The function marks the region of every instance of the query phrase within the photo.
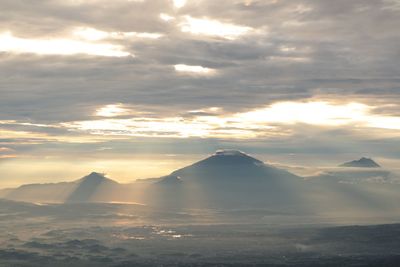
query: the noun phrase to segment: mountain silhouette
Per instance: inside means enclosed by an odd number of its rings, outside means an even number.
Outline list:
[[[171,210],[212,208],[217,210],[262,209],[282,212],[290,214],[309,214],[309,212],[335,213],[337,209],[352,213],[356,211],[381,211],[391,206],[395,206],[400,186],[390,180],[389,174],[382,169],[341,169],[335,168],[335,172],[325,172],[313,177],[301,177],[286,170],[275,167],[243,152],[235,150],[218,150],[212,155],[190,165],[176,170],[168,175],[157,178],[142,180],[127,184],[120,184],[108,178],[104,174],[93,172],[81,179],[70,182],[25,185],[15,189],[8,189],[4,191],[4,198],[15,200],[33,202],[83,203],[88,202],[132,202],[144,204],[149,207],[161,208],[166,211]],[[370,159],[362,159],[355,162],[368,163]],[[351,162],[351,167],[360,167],[359,163],[355,164]],[[370,163],[366,166],[377,166]]]
[[[169,194],[169,198],[180,198],[192,205],[196,204],[211,207],[230,208],[234,208],[246,206],[268,207],[273,206],[291,206],[287,203],[295,203],[302,191],[303,179],[300,177],[287,171],[265,163],[243,152],[236,150],[218,150],[212,155],[191,165],[184,167],[169,174],[174,177],[178,177],[182,180],[180,192],[185,196],[177,196],[176,192]]]
[[[61,202],[70,195],[71,191],[77,186],[74,182],[62,182],[58,183],[32,184],[21,185],[20,187],[12,189],[7,189],[5,193],[2,197],[7,199],[20,201],[33,202]]]
[[[368,168],[377,168],[382,167],[373,160],[369,158],[368,158],[363,157],[358,160],[355,160],[341,164],[340,167],[351,167]]]
[[[219,150],[215,153],[206,159],[197,162],[191,165],[177,170],[171,173],[171,175],[180,177],[182,181],[192,180],[218,182],[229,182],[233,183],[238,182],[244,182],[248,183],[260,181],[265,181],[269,179],[299,178],[299,177],[285,170],[279,169],[263,162],[240,151],[234,150]]]
[[[12,200],[15,200],[31,202],[75,202],[101,201],[110,199],[112,193],[122,188],[119,183],[107,178],[102,174],[93,172],[88,175],[80,179],[70,182],[51,183],[39,184],[31,184],[23,185],[17,188],[4,190],[0,197]]]
[[[75,182],[77,185],[65,201],[66,203],[75,202],[86,202],[94,200],[96,193],[101,195],[102,191],[110,191],[119,186],[120,184],[110,179],[105,177],[104,174],[93,172],[88,175]]]

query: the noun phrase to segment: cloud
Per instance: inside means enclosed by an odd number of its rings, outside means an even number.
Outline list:
[[[132,55],[128,52],[124,51],[121,46],[104,43],[91,43],[74,40],[64,39],[28,39],[16,37],[7,32],[0,35],[0,52],[7,52],[19,54],[30,53],[41,55],[73,55],[80,54],[111,57],[123,57]]]
[[[185,16],[183,20],[180,24],[181,32],[187,32],[193,34],[197,34],[211,36],[221,37],[229,40],[233,40],[253,30],[249,27],[244,26],[240,26],[228,23],[223,23],[216,20],[209,19],[205,18],[200,19],[198,18],[194,18],[190,16]]]
[[[167,22],[171,21],[175,19],[174,17],[164,13],[162,13],[159,15],[160,19],[162,19],[162,20]]]
[[[257,150],[259,145],[261,153],[292,153],[337,154],[373,150],[383,157],[395,157],[394,147],[398,147],[399,87],[400,64],[398,46],[400,39],[398,10],[394,1],[357,0],[351,1],[310,1],[306,0],[286,1],[187,1],[179,7],[172,1],[108,1],[102,0],[80,1],[44,1],[40,2],[3,0],[1,5],[6,11],[0,18],[1,47],[0,58],[0,121],[9,121],[0,125],[0,146],[15,149],[17,155],[45,155],[47,146],[59,156],[69,149],[77,151],[82,155],[87,143],[109,147],[120,142],[117,149],[112,149],[114,157],[128,148],[137,151],[129,142],[143,138],[155,138],[145,143],[149,148],[158,136],[171,153],[182,150],[206,153],[206,149],[218,148],[220,142],[229,142],[228,147],[243,146],[243,150]],[[182,149],[178,142],[191,141],[197,137],[205,142],[195,148],[186,142]],[[349,103],[358,103],[360,108],[352,107]],[[281,103],[292,103],[284,108]],[[179,141],[170,141],[179,136]]]
[[[82,27],[78,27],[73,31],[73,35],[75,35],[85,40],[92,41],[97,41],[109,38],[112,39],[117,39],[138,38],[142,38],[157,39],[159,38],[163,35],[158,33],[136,32],[107,32],[99,30],[92,28]]]
[[[0,153],[5,153],[15,151],[13,149],[6,147],[0,147]]]
[[[201,110],[187,111],[190,116],[172,117],[144,117],[108,119],[69,122],[63,123],[59,126],[72,130],[86,132],[91,134],[100,135],[159,137],[194,137],[213,138],[217,137],[228,138],[240,138],[245,139],[269,136],[288,135],[282,131],[278,133],[281,126],[301,124],[315,125],[321,127],[345,127],[351,129],[365,129],[372,128],[396,130],[400,129],[400,117],[378,115],[371,113],[372,107],[358,103],[334,104],[323,102],[279,102],[264,108],[228,115],[221,113],[221,108],[215,107]],[[98,109],[96,115],[106,117],[113,117],[130,113],[128,109],[118,105],[111,104]]]
[[[178,65],[174,65],[175,71],[183,73],[189,73],[201,75],[212,75],[216,73],[216,70],[214,69],[209,68],[201,66],[193,66],[182,64],[176,64]]]
[[[177,8],[181,8],[185,6],[187,1],[188,0],[173,0],[174,6]]]
[[[107,105],[98,109],[95,114],[98,116],[105,117],[113,117],[128,114],[129,110],[125,108],[124,109],[122,104],[110,104],[108,105]]]

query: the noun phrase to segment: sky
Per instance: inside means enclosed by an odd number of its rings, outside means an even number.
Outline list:
[[[400,0],[268,0],[262,1],[162,0],[0,0],[0,158],[1,187],[16,186],[24,183],[51,182],[76,179],[92,171],[104,172],[114,179],[123,182],[163,175],[204,157],[221,148],[240,149],[268,162],[299,166],[334,165],[363,156],[373,157],[389,166],[399,166],[400,130]]]

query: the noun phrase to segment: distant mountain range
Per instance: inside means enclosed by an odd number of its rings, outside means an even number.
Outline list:
[[[0,196],[7,199],[32,202],[55,202],[62,203],[97,202],[134,202],[152,206],[177,209],[190,208],[216,208],[221,209],[244,208],[265,208],[281,212],[298,213],[304,214],[323,211],[329,213],[333,205],[343,210],[380,210],[389,208],[400,200],[400,185],[391,183],[388,187],[390,172],[383,170],[371,170],[360,171],[356,168],[346,171],[340,171],[326,173],[313,177],[301,177],[290,172],[265,163],[243,152],[234,150],[220,150],[212,155],[200,161],[172,172],[168,175],[155,179],[142,179],[130,184],[121,184],[108,178],[103,174],[94,172],[76,181],[48,184],[38,184],[24,185],[18,188],[0,191]],[[342,167],[370,167],[379,165],[370,159],[363,158],[359,160],[346,163]]]
[[[51,183],[43,184],[27,184],[14,189],[7,189],[0,192],[0,196],[8,199],[32,202],[86,202],[99,201],[101,200],[106,201],[112,199],[102,198],[98,196],[108,196],[108,193],[119,189],[121,185],[117,182],[105,177],[104,174],[93,172],[92,173],[78,180],[70,182]]]

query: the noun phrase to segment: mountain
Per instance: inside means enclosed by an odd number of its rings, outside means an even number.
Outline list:
[[[32,184],[23,185],[17,188],[7,189],[6,193],[1,196],[7,199],[19,201],[34,202],[62,202],[68,197],[70,193],[74,188],[76,186],[74,182],[62,182],[58,183]]]
[[[300,193],[301,195],[304,182],[302,178],[285,170],[277,168],[271,165],[265,163],[243,152],[235,150],[219,150],[210,156],[193,164],[174,171],[170,175],[170,177],[179,177],[182,182],[179,185],[180,190],[167,188],[163,188],[162,195],[170,201],[168,202],[175,203],[170,199],[180,199],[180,201],[189,205],[201,207],[232,208],[237,208],[247,206],[262,207],[292,206],[287,203],[295,203]]]
[[[123,201],[136,202],[156,206],[163,206],[184,208],[189,207],[230,207],[253,206],[287,206],[288,202],[295,203],[299,194],[303,193],[303,179],[285,170],[276,168],[240,151],[234,150],[219,150],[209,157],[190,165],[175,171],[168,175],[145,182],[141,181],[130,184],[120,184],[106,177],[102,174],[94,172],[78,180],[71,182],[48,184],[35,184],[22,186],[8,192],[4,198],[32,202],[66,202],[64,203]]]
[[[378,168],[382,167],[373,160],[369,158],[367,158],[363,157],[358,160],[355,160],[341,164],[340,167],[350,167],[367,168]]]
[[[300,178],[299,177],[285,170],[280,169],[264,163],[256,158],[250,156],[243,152],[235,150],[217,150],[214,154],[207,158],[191,165],[177,170],[170,174],[174,176],[180,177],[182,181],[194,180],[216,182],[231,182],[229,183],[244,182],[248,183],[255,182],[266,181],[269,179]]]
[[[174,171],[168,175],[127,184],[120,184],[108,178],[104,174],[93,172],[77,181],[60,183],[25,185],[15,189],[9,189],[3,192],[3,198],[21,201],[34,202],[83,203],[92,202],[134,202],[165,211],[175,210],[181,212],[198,209],[228,210],[261,209],[279,213],[303,215],[320,213],[326,216],[337,216],[341,214],[363,215],[372,212],[391,212],[397,207],[396,203],[400,202],[400,184],[393,182],[388,172],[383,169],[337,168],[313,177],[300,177],[286,170],[275,167],[243,152],[235,150],[219,150],[205,159]]]
[[[81,202],[104,201],[110,200],[112,193],[120,188],[120,184],[104,176],[103,174],[93,172],[88,175],[80,179],[70,182],[51,183],[43,184],[33,184],[23,185],[17,188],[11,189],[7,189],[1,196],[1,197],[12,200],[31,202],[53,202],[57,203],[66,202]]]
[[[66,202],[88,202],[93,201],[97,199],[102,199],[102,196],[104,196],[118,187],[119,187],[119,183],[107,178],[102,174],[95,172],[93,172],[88,175],[82,178],[75,182],[76,186],[65,201]]]

